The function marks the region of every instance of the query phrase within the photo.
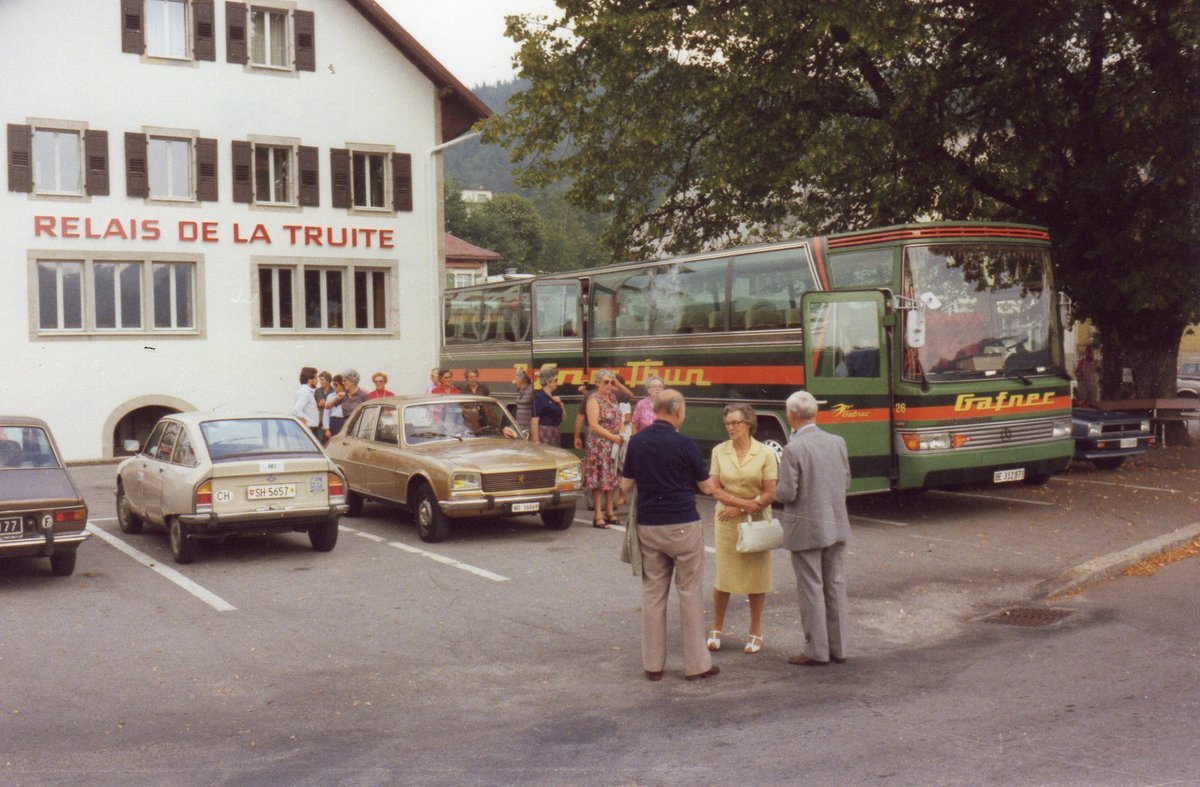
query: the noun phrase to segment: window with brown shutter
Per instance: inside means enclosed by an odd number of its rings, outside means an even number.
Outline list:
[[[392,157],[393,199],[394,208],[396,211],[411,212],[413,208],[412,179],[412,158],[410,154],[394,153]]]
[[[234,140],[232,144],[232,175],[233,201],[239,203],[249,203],[253,202],[252,163],[253,154],[252,143]]]
[[[297,71],[315,71],[316,67],[315,46],[315,25],[313,12],[295,10],[293,14],[293,23],[295,39],[295,67]]]
[[[331,149],[330,154],[331,180],[331,207],[349,209],[352,205],[350,177],[350,154],[348,149]]]
[[[196,141],[196,200],[201,201],[215,201],[219,200],[218,191],[218,160],[217,139],[199,138]]]
[[[137,198],[145,198],[149,196],[148,158],[148,142],[146,134],[125,132],[125,151],[127,196]]]
[[[32,158],[32,127],[27,125],[8,124],[7,129],[8,173],[8,191],[29,193],[33,191]]]
[[[300,174],[299,187],[299,205],[309,207],[319,207],[319,152],[317,147],[301,146],[297,150],[298,169]]]
[[[225,2],[227,63],[245,64],[247,60],[247,7],[244,3]]]
[[[143,0],[121,0],[122,51],[126,53],[142,54],[144,50],[143,29]]]
[[[194,42],[193,46],[194,58],[199,61],[215,61],[216,57],[215,32],[215,17],[214,0],[192,0],[194,24]]]
[[[85,190],[87,194],[95,196],[105,196],[110,193],[108,163],[108,138],[107,131],[93,130],[85,130],[84,135],[85,177]]]

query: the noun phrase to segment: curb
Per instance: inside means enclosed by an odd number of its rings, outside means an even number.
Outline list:
[[[1117,575],[1136,563],[1183,546],[1200,537],[1200,522],[1174,530],[1164,535],[1142,542],[1124,550],[1095,558],[1065,571],[1057,577],[1039,583],[1034,590],[1034,599],[1044,600],[1063,595]]]

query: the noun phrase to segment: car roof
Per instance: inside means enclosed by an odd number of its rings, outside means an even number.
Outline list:
[[[363,402],[360,406],[375,405],[382,403],[403,406],[418,404],[436,404],[449,402],[472,401],[483,401],[492,402],[496,401],[493,397],[487,396],[467,394],[412,394],[410,395],[399,395],[391,397],[380,397]]]
[[[44,421],[35,417],[23,416],[10,416],[0,415],[0,428],[7,426],[16,427],[40,427],[49,430],[48,424]]]
[[[285,414],[265,412],[225,412],[203,411],[190,411],[169,414],[164,417],[190,424],[197,424],[210,421],[275,419],[286,420],[296,420],[289,414]]]

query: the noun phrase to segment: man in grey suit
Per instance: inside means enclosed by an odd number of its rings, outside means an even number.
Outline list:
[[[805,390],[790,395],[786,403],[786,414],[793,431],[780,462],[776,501],[785,504],[780,519],[783,530],[783,548],[790,550],[796,578],[805,639],[804,652],[789,659],[789,663],[804,666],[827,666],[830,662],[841,663],[845,660],[843,637],[846,594],[843,560],[846,543],[850,534],[846,501],[851,479],[846,443],[841,437],[821,431],[815,423],[819,403]]]

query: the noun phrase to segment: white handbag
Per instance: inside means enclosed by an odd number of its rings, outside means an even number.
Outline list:
[[[773,550],[781,547],[783,534],[782,526],[778,519],[771,517],[760,520],[751,520],[748,514],[746,521],[738,522],[738,537],[736,547],[736,551],[740,553],[755,553]]]

